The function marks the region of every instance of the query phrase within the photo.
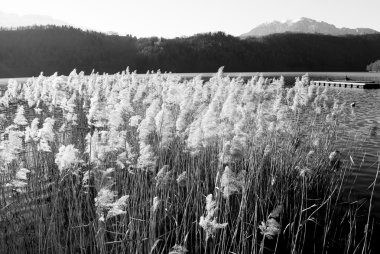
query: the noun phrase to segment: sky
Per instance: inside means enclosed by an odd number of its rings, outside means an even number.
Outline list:
[[[356,28],[361,27],[371,28],[380,31],[380,0],[258,0],[159,0],[109,0],[105,1],[95,0],[0,0],[0,11],[7,13],[12,13],[20,15],[46,15],[66,22],[74,26],[104,32],[115,32],[121,35],[130,34],[139,37],[146,37],[155,36],[169,38],[194,35],[198,33],[222,31],[237,36],[247,32],[259,24],[276,20],[281,21],[296,19],[303,17],[311,18],[320,21],[324,21],[340,27]]]

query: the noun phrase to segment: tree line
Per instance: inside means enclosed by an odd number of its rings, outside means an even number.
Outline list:
[[[158,70],[170,72],[215,72],[221,66],[225,66],[225,72],[303,71],[365,71],[368,64],[380,58],[380,35],[344,36],[335,36],[316,34],[297,34],[289,33],[272,35],[263,37],[242,39],[221,32],[213,33],[197,34],[193,36],[168,39],[156,37],[144,38],[137,38],[131,35],[109,35],[92,31],[84,31],[80,29],[71,27],[45,26],[23,27],[15,30],[5,29],[0,29],[0,77],[20,77],[37,76],[41,72],[48,76],[55,72],[66,75],[75,69],[89,73],[94,70],[100,73],[115,73],[124,70],[129,66],[131,70],[135,70],[139,73],[145,73],[150,70]]]
[[[380,72],[380,60],[376,60],[376,61],[369,64],[366,69],[368,70],[366,71],[375,72]]]

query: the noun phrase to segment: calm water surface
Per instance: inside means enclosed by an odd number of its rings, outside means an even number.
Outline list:
[[[353,175],[349,180],[346,189],[352,189],[352,199],[370,198],[372,187],[376,177],[376,173],[379,167],[380,153],[380,89],[376,90],[351,89],[339,88],[332,88],[328,90],[328,94],[348,103],[355,103],[355,107],[351,107],[351,114],[345,121],[341,123],[342,131],[338,136],[337,149],[341,151],[345,159],[352,160],[348,157],[351,155],[354,163],[352,167]],[[380,179],[377,179],[373,197],[373,214],[380,219]]]
[[[344,187],[345,191],[350,194],[349,200],[354,201],[363,199],[368,201],[364,204],[368,207],[371,196],[376,175],[380,162],[380,89],[361,89],[339,88],[328,88],[328,95],[338,99],[342,102],[344,101],[349,105],[354,102],[356,107],[351,107],[350,116],[341,123],[341,128],[336,146],[336,149],[342,153],[343,159],[351,162],[350,155],[354,163],[351,167],[352,173],[347,179],[347,183]],[[310,75],[310,80],[324,80],[328,78],[337,79],[343,79],[347,76],[357,80],[371,80],[379,82],[380,73],[372,74],[368,74],[368,76],[354,75],[351,73],[338,73],[335,75]],[[372,214],[380,220],[380,171],[372,197]],[[294,85],[295,76],[285,76],[285,84],[290,87]]]

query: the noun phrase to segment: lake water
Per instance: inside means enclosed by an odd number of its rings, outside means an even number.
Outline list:
[[[341,123],[341,131],[338,136],[338,141],[335,148],[341,152],[344,159],[351,161],[350,156],[352,156],[353,163],[351,167],[352,171],[352,175],[347,180],[345,191],[350,194],[350,201],[366,199],[365,205],[368,206],[377,172],[380,162],[380,89],[362,89],[340,88],[328,88],[328,95],[350,104],[355,102],[355,107],[351,107],[350,116]],[[335,73],[335,75],[310,75],[310,80],[325,80],[326,78],[337,79],[343,79],[347,76],[356,80],[371,80],[379,82],[380,77],[380,73],[369,73],[365,75],[352,75],[352,73]],[[372,213],[376,218],[380,219],[380,172],[373,192],[372,203]],[[294,83],[295,76],[285,76],[286,85],[291,87]]]
[[[351,115],[345,121],[341,123],[343,133],[340,133],[337,147],[347,159],[351,160],[349,157],[350,154],[354,163],[352,167],[353,172],[353,176],[349,179],[347,188],[351,188],[352,182],[355,181],[352,193],[352,199],[370,198],[372,188],[371,184],[374,182],[379,165],[380,155],[380,89],[374,90],[351,89],[339,88],[331,88],[327,93],[341,100],[350,103],[355,103],[355,107],[351,108]],[[380,179],[377,179],[373,199],[373,214],[380,219]]]

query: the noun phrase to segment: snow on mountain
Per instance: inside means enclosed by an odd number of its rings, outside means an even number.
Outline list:
[[[256,37],[268,35],[278,33],[284,33],[288,32],[293,33],[313,33],[333,35],[339,36],[344,35],[358,35],[380,33],[377,31],[372,29],[366,28],[358,28],[354,29],[346,28],[338,28],[334,25],[321,21],[321,22],[311,19],[305,17],[295,20],[288,20],[280,22],[279,21],[275,21],[267,23],[264,23],[256,27],[247,33],[241,35],[240,37],[243,38],[254,36]]]
[[[0,11],[0,27],[13,28],[14,28],[22,26],[45,25],[59,25],[57,26],[69,25],[67,22],[53,18],[48,16],[36,15],[21,15],[6,13]]]

